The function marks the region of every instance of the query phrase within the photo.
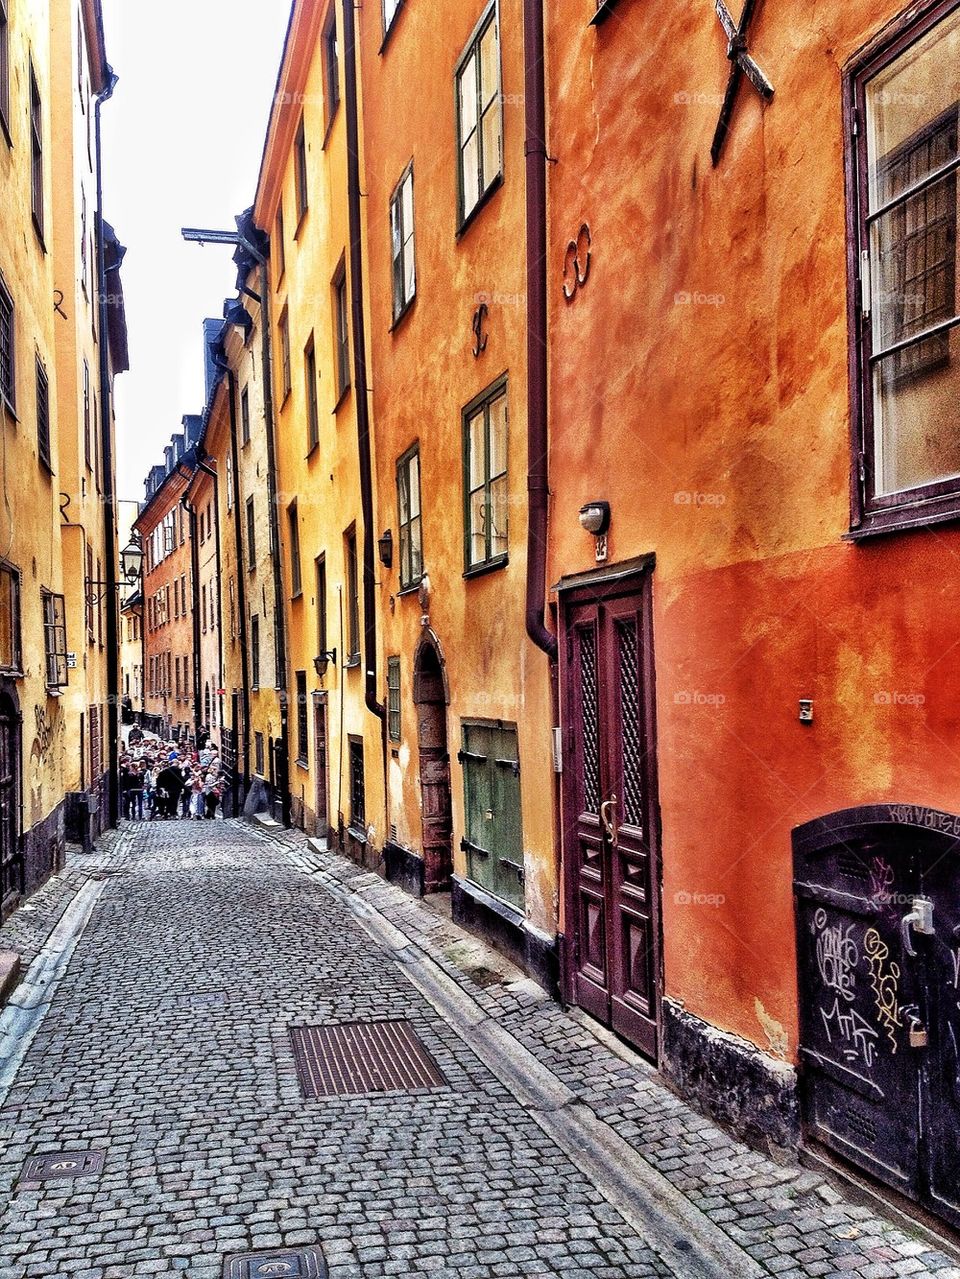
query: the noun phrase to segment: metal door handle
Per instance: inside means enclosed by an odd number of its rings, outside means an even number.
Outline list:
[[[616,841],[617,830],[615,825],[610,816],[610,812],[617,806],[618,800],[615,794],[610,799],[606,801],[601,805],[600,814],[600,819],[607,835],[612,841]]]
[[[903,946],[906,954],[911,957],[916,957],[916,952],[912,944],[911,935],[911,929],[922,935],[932,935],[934,931],[933,922],[933,901],[928,898],[916,897],[913,901],[913,910],[904,916],[901,921],[901,931]]]

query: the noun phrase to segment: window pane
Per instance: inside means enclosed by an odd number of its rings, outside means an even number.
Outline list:
[[[951,108],[956,115],[956,105],[960,95],[960,12],[956,12],[939,24],[892,64],[877,75],[866,85],[866,97],[870,154],[870,188],[871,206],[876,208],[881,199],[887,159],[915,137],[920,130]],[[917,160],[917,177],[932,167],[930,161]]]
[[[475,52],[470,56],[461,69],[459,81],[460,111],[460,135],[462,143],[475,129],[477,124],[477,61]]]
[[[496,22],[494,18],[483,34],[480,45],[481,95],[481,103],[485,108],[499,91],[498,47]]]
[[[469,548],[469,562],[471,566],[482,563],[487,558],[486,551],[486,507],[485,490],[482,488],[470,497],[470,524],[468,544]]]
[[[471,492],[483,486],[485,482],[486,469],[485,462],[484,423],[484,413],[482,409],[468,420],[468,435],[469,487]]]
[[[401,204],[399,196],[392,201],[390,211],[392,252],[394,261],[400,256],[403,236],[401,222]]]
[[[421,520],[418,516],[413,521],[410,527],[410,580],[415,581],[421,579],[423,573],[422,556],[422,529]]]
[[[400,531],[400,574],[401,586],[409,583],[412,579],[412,573],[410,555],[410,530],[408,525],[401,524]]]
[[[505,476],[492,483],[490,493],[490,519],[491,523],[490,554],[493,558],[506,555],[508,547],[508,502],[507,481]]]
[[[411,516],[418,516],[420,512],[420,469],[419,454],[415,453],[411,458],[409,464],[409,507]]]
[[[482,182],[485,191],[501,173],[501,110],[499,101],[496,101],[487,111],[483,118],[482,132],[483,142],[483,165]]]
[[[958,99],[960,95],[960,13],[954,13],[868,82],[866,89],[870,210],[895,202],[871,227],[871,329],[874,357],[898,343],[908,346],[875,362],[873,373],[874,423],[874,488],[880,496],[960,476],[960,446],[955,421],[960,382],[956,373],[960,334],[956,329],[911,342],[928,330],[957,316],[956,279],[957,177],[954,172],[913,196],[897,198],[958,156]]]
[[[401,524],[406,524],[410,517],[409,478],[409,463],[405,463],[399,468],[398,476],[399,512]]]
[[[470,212],[476,204],[480,195],[479,154],[479,138],[477,133],[473,133],[464,148],[461,156],[463,191],[463,211],[464,215]]]
[[[507,471],[508,441],[507,398],[505,392],[491,403],[489,409],[490,431],[490,474],[493,478]]]
[[[405,236],[411,236],[413,227],[413,175],[411,171],[406,177],[403,184],[401,196],[402,220]]]

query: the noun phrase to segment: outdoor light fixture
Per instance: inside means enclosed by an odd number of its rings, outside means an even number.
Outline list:
[[[387,529],[378,540],[378,544],[379,557],[382,565],[388,569],[392,568],[393,560],[393,538],[392,531]]]
[[[321,678],[325,675],[329,664],[336,665],[337,659],[337,648],[331,650],[322,652],[319,656],[315,657],[314,664],[318,677]]]
[[[140,581],[144,555],[138,536],[134,532],[130,542],[120,554],[120,579],[112,583],[90,578],[84,578],[84,591],[86,603],[92,608],[100,603],[110,588],[120,591],[127,589]]]
[[[129,544],[122,551],[120,555],[121,571],[126,583],[133,584],[139,580],[142,565],[144,557],[143,550],[138,537],[134,533]]]
[[[596,501],[584,505],[579,512],[580,523],[584,530],[596,536],[601,536],[607,533],[610,527],[611,513],[610,504],[605,501]]]

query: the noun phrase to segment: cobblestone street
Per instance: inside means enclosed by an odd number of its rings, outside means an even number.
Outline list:
[[[254,1253],[261,1263],[227,1272],[245,1276],[315,1274],[294,1250],[321,1247],[332,1279],[376,1279],[389,1275],[460,1279],[538,1275],[627,1277],[720,1275],[843,1276],[960,1275],[951,1258],[842,1197],[813,1172],[779,1165],[741,1145],[676,1099],[645,1064],[612,1046],[489,955],[438,912],[290,832],[274,839],[237,822],[132,825],[92,857],[77,858],[0,931],[0,946],[18,950],[32,970],[0,1025],[0,1277],[122,1279],[160,1274],[219,1279],[229,1258]],[[443,1088],[303,1099],[289,1028],[406,1018],[447,1081]],[[103,1169],[76,1179],[24,1177],[24,1163],[36,1155],[102,1151]],[[77,913],[76,948],[54,955],[46,938],[66,908]]]

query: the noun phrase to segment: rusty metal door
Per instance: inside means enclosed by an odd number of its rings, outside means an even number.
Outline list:
[[[12,704],[5,697],[0,697],[0,916],[1,918],[23,893],[24,885],[23,857],[19,845],[19,828],[18,781],[20,762],[20,736],[19,719]]]
[[[801,1096],[807,1132],[865,1171],[956,1224],[960,1224],[960,932],[960,818],[912,806],[881,805],[837,814],[797,830],[794,838],[801,1038]]]
[[[640,583],[591,586],[571,595],[564,605],[564,811],[568,931],[573,939],[568,960],[568,984],[571,999],[628,1039],[653,1060],[657,1059],[660,986],[660,926],[655,733],[653,702],[650,577],[647,573]]]

